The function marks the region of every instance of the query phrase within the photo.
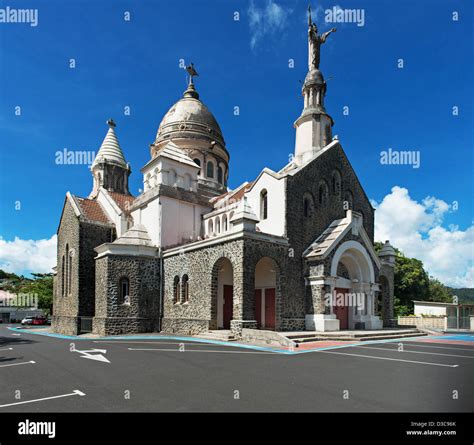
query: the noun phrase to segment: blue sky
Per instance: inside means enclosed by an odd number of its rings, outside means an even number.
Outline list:
[[[61,149],[97,151],[107,129],[105,122],[111,116],[117,123],[116,131],[127,159],[132,164],[131,191],[137,195],[142,179],[139,170],[149,159],[149,149],[163,115],[185,90],[186,76],[178,61],[194,62],[200,75],[195,82],[200,95],[219,121],[231,156],[229,186],[234,187],[257,176],[264,166],[279,170],[294,150],[294,121],[302,111],[301,83],[307,71],[306,2],[294,0],[225,1],[221,0],[170,1],[70,0],[0,1],[0,8],[38,8],[38,25],[0,23],[0,266],[22,272],[41,265],[12,259],[23,253],[15,240],[49,240],[56,231],[65,192],[87,197],[93,181],[86,165],[56,165],[55,153]],[[409,255],[421,257],[435,275],[453,284],[468,285],[474,276],[472,248],[464,249],[456,271],[439,265],[441,257],[457,255],[457,248],[432,258],[430,250],[440,247],[435,238],[443,228],[443,243],[472,241],[473,205],[473,6],[471,1],[413,0],[356,0],[341,2],[312,2],[321,32],[336,25],[337,31],[322,48],[321,69],[329,80],[325,107],[335,120],[334,128],[369,197],[380,210],[378,235],[393,238]],[[380,165],[380,152],[389,148],[396,150],[420,150],[421,167]],[[364,10],[364,27],[353,23],[324,23],[326,9],[336,6]],[[393,224],[409,206],[415,214],[409,224]],[[415,232],[420,246],[412,251],[411,231]],[[43,254],[27,247],[23,256]],[[343,106],[349,106],[349,116],[343,116]],[[125,10],[131,12],[130,21],[124,20]],[[131,116],[124,116],[125,107],[130,106]],[[460,110],[456,117],[451,113],[454,105]],[[75,59],[76,68],[69,68],[70,59]],[[398,59],[405,61],[402,69],[397,67]],[[16,107],[21,106],[21,116],[15,116]],[[459,12],[459,20],[453,20],[453,11]],[[289,59],[294,59],[294,68],[289,68]],[[241,115],[233,115],[237,105]]]

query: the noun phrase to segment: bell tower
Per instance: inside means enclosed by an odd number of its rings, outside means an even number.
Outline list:
[[[308,15],[308,71],[302,89],[302,94],[304,98],[304,108],[301,115],[294,123],[296,130],[295,155],[295,161],[297,165],[301,165],[312,157],[321,149],[332,141],[332,127],[334,122],[329,114],[325,110],[324,102],[327,86],[322,73],[319,68],[320,60],[320,48],[330,34],[337,30],[334,28],[327,32],[319,35],[317,25],[311,20],[311,9],[309,6]]]
[[[93,176],[93,189],[89,196],[90,199],[96,198],[101,186],[109,191],[123,194],[130,195],[128,184],[128,178],[131,172],[130,165],[126,162],[121,148],[115,132],[116,123],[110,118],[107,122],[109,129],[106,135],[91,167],[91,171]]]

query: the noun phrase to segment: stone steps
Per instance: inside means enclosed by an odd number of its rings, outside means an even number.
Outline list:
[[[340,334],[325,334],[323,333],[315,335],[314,333],[302,334],[286,334],[285,336],[295,343],[304,343],[320,341],[364,341],[394,339],[400,339],[414,337],[425,336],[428,334],[415,329],[411,330],[405,330],[399,333],[393,332],[381,333],[383,332],[370,333],[370,331],[349,335],[343,333],[345,332],[341,330]]]
[[[236,341],[236,339],[232,333],[230,332],[232,331],[224,330],[213,330],[215,331],[211,331],[194,336],[196,337],[210,340],[223,341]]]

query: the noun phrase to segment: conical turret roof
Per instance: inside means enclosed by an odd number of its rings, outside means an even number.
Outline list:
[[[109,129],[103,141],[94,161],[92,165],[93,166],[100,162],[105,162],[115,164],[123,167],[127,167],[127,164],[114,129],[116,125],[112,119],[108,119],[107,124],[109,125]]]

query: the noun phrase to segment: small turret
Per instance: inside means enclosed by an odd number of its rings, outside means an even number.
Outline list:
[[[91,170],[94,180],[93,189],[88,198],[95,198],[101,186],[109,191],[123,194],[130,195],[128,187],[128,178],[131,172],[130,166],[126,161],[115,132],[116,123],[110,118],[107,122],[109,129],[104,139],[93,163],[92,162]]]
[[[391,246],[389,240],[386,240],[385,243],[382,248],[378,254],[379,257],[383,265],[384,264],[393,267],[395,266],[396,253],[395,249]]]

